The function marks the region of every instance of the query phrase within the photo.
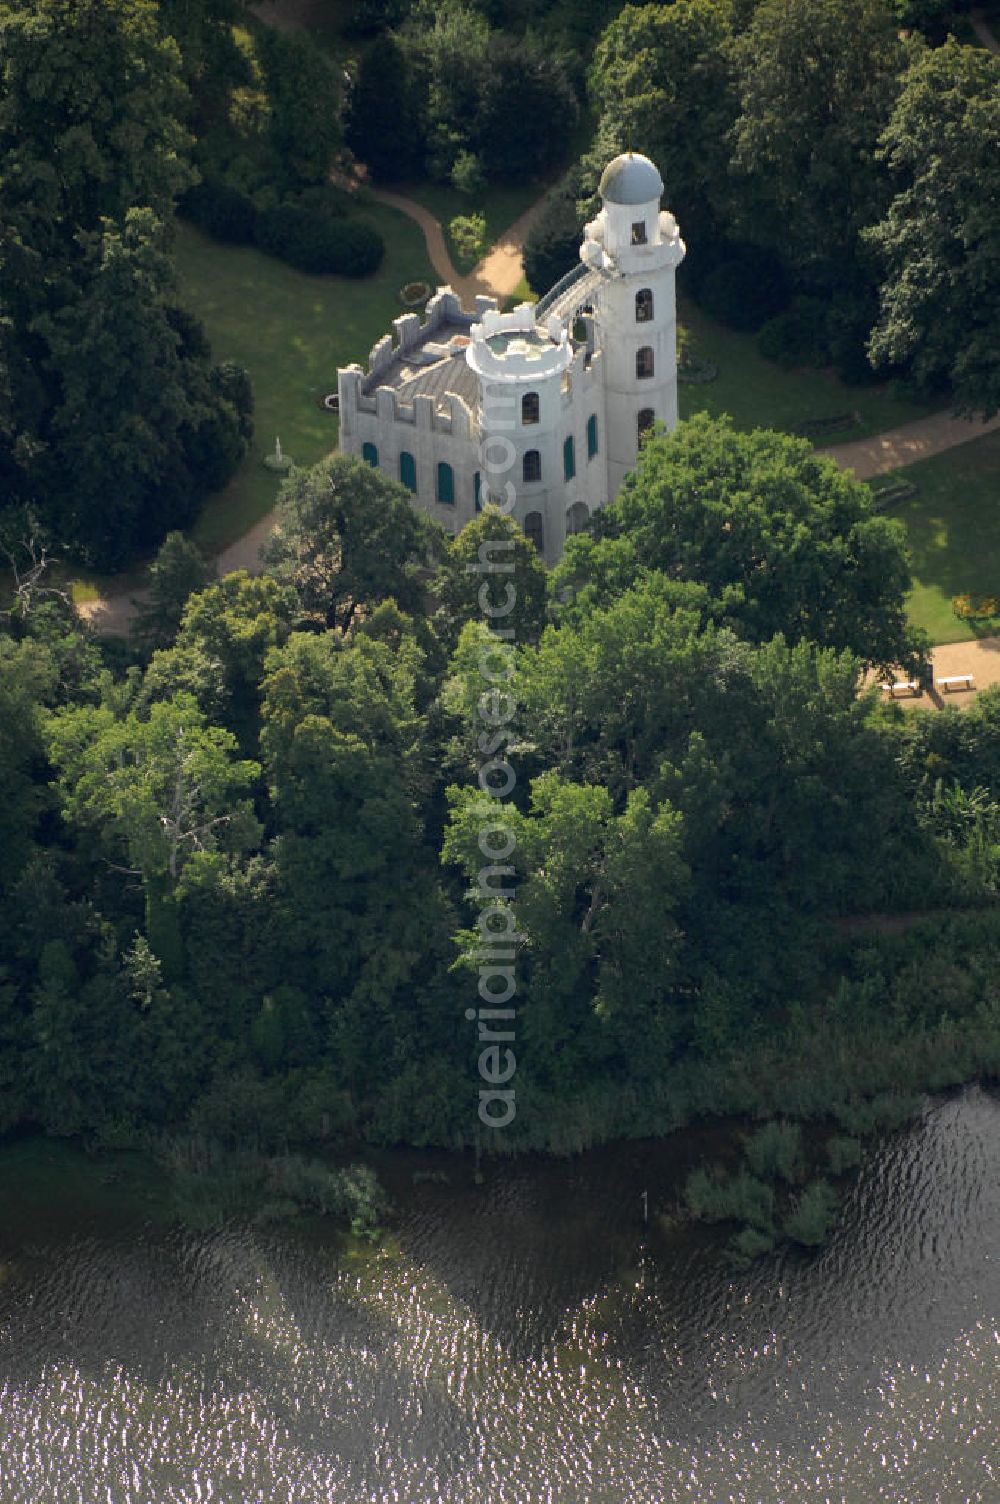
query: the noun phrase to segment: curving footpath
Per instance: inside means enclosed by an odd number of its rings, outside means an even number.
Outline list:
[[[450,285],[467,308],[473,306],[476,296],[487,295],[501,299],[512,294],[524,277],[523,248],[527,234],[540,214],[545,200],[545,194],[509,227],[467,276],[460,274],[451,261],[442,225],[428,209],[408,196],[389,190],[372,189],[372,195],[376,200],[405,214],[416,222],[423,231],[429,258],[442,283]]]
[[[946,413],[939,413],[865,439],[820,448],[818,452],[835,459],[842,468],[853,470],[859,479],[868,479],[926,459],[1000,429],[1000,415],[987,421],[965,419]]]

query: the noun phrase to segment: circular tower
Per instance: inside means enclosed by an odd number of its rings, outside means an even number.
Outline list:
[[[629,152],[610,161],[598,185],[603,207],[595,220],[587,225],[579,256],[588,265],[605,271],[595,298],[595,341],[601,348],[604,374],[609,498],[615,495],[626,473],[635,467],[642,434],[657,421],[672,429],[678,423],[675,276],[686,250],[673,215],[659,206],[664,187],[656,166],[645,156]]]
[[[565,537],[562,432],[568,368],[573,360],[573,348],[565,328],[554,335],[536,325],[533,305],[524,304],[505,314],[489,311],[471,328],[466,360],[479,379],[478,433],[481,445],[481,495],[484,502],[490,495],[514,517],[550,564],[561,554]]]

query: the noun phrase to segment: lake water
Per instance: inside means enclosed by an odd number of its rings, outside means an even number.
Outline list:
[[[972,1088],[868,1155],[832,1241],[819,1257],[775,1256],[736,1274],[707,1234],[672,1232],[653,1218],[644,1248],[641,1191],[654,1211],[670,1210],[679,1178],[705,1140],[620,1146],[565,1163],[526,1161],[489,1169],[478,1186],[466,1161],[394,1155],[379,1164],[398,1211],[393,1251],[349,1258],[319,1228],[182,1234],[116,1215],[113,1202],[85,1207],[6,1194],[0,1234],[0,1499],[3,1504],[391,1504],[633,1504],[834,1501],[924,1504],[1000,1501],[1000,1101]],[[413,1183],[413,1167],[448,1172],[449,1183]]]

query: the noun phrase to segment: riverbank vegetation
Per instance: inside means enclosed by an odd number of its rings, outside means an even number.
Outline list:
[[[223,1156],[208,1180],[246,1186],[246,1146],[262,1157],[250,1178],[266,1202],[292,1201],[285,1157],[353,1141],[571,1153],[614,1137],[656,1135],[719,1113],[758,1121],[734,1190],[709,1169],[691,1203],[721,1215],[756,1196],[753,1230],[810,1243],[830,1213],[824,1182],[850,1166],[856,1140],[907,1117],[924,1092],[999,1073],[1000,694],[988,690],[967,711],[911,718],[858,688],[865,667],[919,662],[925,645],[904,616],[909,574],[899,526],[872,511],[869,491],[788,435],[739,432],[703,416],[646,442],[637,472],[550,574],[518,528],[490,507],[452,541],[412,508],[407,491],[355,459],[335,456],[285,482],[280,524],[264,575],[208,579],[177,538],[166,548],[144,638],[130,649],[92,639],[41,578],[6,603],[0,650],[2,803],[2,1125],[123,1143],[150,1134],[191,1134]],[[479,1046],[464,1012],[476,996],[479,656],[490,640],[466,566],[487,538],[511,543],[518,588],[511,757],[518,783],[503,812],[516,843],[508,905],[517,930],[516,1119],[502,1134],[485,1131],[477,1115]],[[822,1169],[802,1180],[794,1125],[816,1123],[834,1137]]]

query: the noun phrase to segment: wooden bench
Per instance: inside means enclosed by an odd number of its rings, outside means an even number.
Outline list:
[[[971,691],[974,687],[974,674],[968,673],[939,678],[935,682],[938,687],[947,692],[962,689]]]
[[[891,698],[895,698],[899,694],[908,693],[914,696],[918,696],[921,692],[921,688],[918,680],[905,680],[888,684],[884,686],[887,690]]]

